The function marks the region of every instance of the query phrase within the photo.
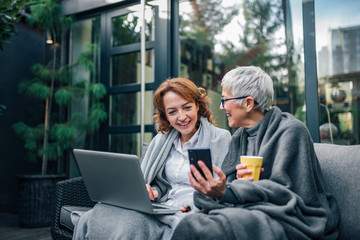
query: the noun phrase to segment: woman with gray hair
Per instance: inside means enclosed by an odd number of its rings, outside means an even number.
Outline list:
[[[190,184],[197,190],[194,194],[194,204],[201,212],[186,216],[181,220],[174,232],[172,239],[337,239],[338,235],[339,210],[336,200],[326,192],[326,188],[315,152],[312,140],[306,126],[289,113],[282,112],[278,107],[272,106],[273,98],[273,86],[271,78],[257,66],[236,67],[224,76],[222,82],[222,96],[220,108],[225,111],[230,127],[238,127],[237,131],[233,134],[227,154],[221,168],[213,166],[213,170],[218,176],[217,180],[213,178],[211,173],[201,161],[198,163],[205,175],[204,179],[193,165],[189,174]],[[244,176],[251,171],[239,162],[242,155],[263,156],[263,165],[264,170],[260,175],[259,182]]]
[[[240,105],[245,98],[245,97],[250,96],[253,98],[256,105],[255,108],[259,109],[263,112],[270,110],[273,103],[274,92],[273,88],[273,84],[272,80],[268,74],[264,72],[261,68],[257,67],[241,67],[228,72],[223,78],[221,84],[222,87],[226,87],[234,96],[242,96],[240,97],[236,97],[237,101]]]

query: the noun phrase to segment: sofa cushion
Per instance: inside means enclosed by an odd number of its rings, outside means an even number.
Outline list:
[[[82,212],[82,213],[90,210],[92,208],[88,207],[70,206],[63,206],[61,207],[60,216],[60,224],[70,230],[73,231],[74,227],[74,225],[72,222],[71,217],[71,213],[74,212]]]
[[[360,210],[359,206],[360,192],[360,145],[349,146],[337,145],[320,143],[322,144],[315,143],[314,147],[319,160],[326,185],[327,191],[333,195],[337,201],[340,209],[340,223],[339,227],[340,233],[340,239],[359,239],[360,233]]]

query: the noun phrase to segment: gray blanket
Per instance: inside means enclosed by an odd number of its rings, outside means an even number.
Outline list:
[[[180,220],[190,213],[185,213],[179,212],[173,215],[159,215],[155,216],[121,208],[111,206],[104,204],[96,204],[94,208],[82,216],[75,226],[73,239],[157,239],[170,239],[173,230]],[[173,129],[170,133],[156,135],[149,145],[141,164],[142,169],[146,183],[151,183],[152,187],[156,188],[159,193],[158,202],[165,201],[168,193],[171,187],[165,176],[164,168],[167,157],[173,145],[175,137],[179,134],[177,130]],[[206,118],[200,117],[201,125],[198,139],[199,147],[206,147],[211,149],[212,157],[214,165],[221,166],[226,153],[231,138],[230,133],[226,130],[218,128],[208,122]],[[193,203],[188,204],[193,206]]]
[[[228,185],[236,196],[238,203],[233,205],[225,203],[198,193],[194,194],[195,205],[200,209],[201,213],[185,217],[176,228],[173,239],[215,239],[219,237],[227,239],[336,239],[338,235],[337,227],[339,219],[339,211],[335,199],[325,192],[321,170],[313,147],[313,143],[307,129],[304,124],[296,119],[291,114],[283,113],[276,106],[266,114],[260,127],[255,143],[255,153],[264,158],[263,166],[265,171],[260,175],[260,181],[252,182],[235,178],[235,166],[239,161],[239,157],[245,152],[247,136],[243,128],[238,129],[234,134],[229,148],[230,150],[224,161],[222,168],[227,176]]]

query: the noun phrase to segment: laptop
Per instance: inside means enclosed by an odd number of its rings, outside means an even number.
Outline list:
[[[147,192],[143,175],[140,166],[139,160],[136,155],[119,153],[104,152],[79,149],[74,149],[73,152],[81,173],[90,198],[93,201],[138,211],[150,214],[173,214],[181,210],[180,208],[161,204],[152,203]]]

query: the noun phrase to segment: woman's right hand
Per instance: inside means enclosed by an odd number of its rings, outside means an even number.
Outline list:
[[[158,197],[158,192],[154,189],[148,184],[146,184],[146,186],[150,199],[151,201],[152,199],[152,201]]]

